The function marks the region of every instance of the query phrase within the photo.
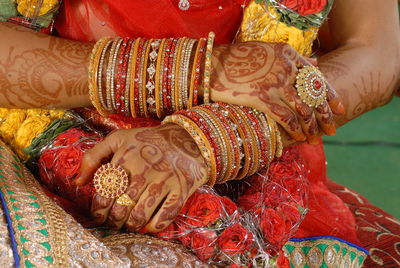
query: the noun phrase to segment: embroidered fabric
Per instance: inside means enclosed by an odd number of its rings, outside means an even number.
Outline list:
[[[6,221],[4,213],[1,207],[0,208],[0,267],[4,267],[5,268],[10,267],[14,267],[15,265],[15,261],[14,261],[12,248]]]

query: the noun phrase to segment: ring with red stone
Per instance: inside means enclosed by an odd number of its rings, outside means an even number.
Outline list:
[[[117,204],[124,205],[132,206],[136,203],[125,193],[128,187],[129,180],[127,172],[120,166],[114,164],[108,163],[103,165],[95,172],[94,176],[93,183],[96,193],[105,198],[117,198]]]
[[[296,78],[296,82],[295,86],[298,94],[302,101],[310,107],[316,108],[326,100],[327,96],[327,88],[326,81],[321,72],[317,67],[313,66],[305,66],[299,70],[299,72]]]

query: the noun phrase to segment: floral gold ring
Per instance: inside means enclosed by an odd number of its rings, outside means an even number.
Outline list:
[[[120,166],[110,163],[108,163],[103,165],[95,172],[93,182],[96,193],[105,198],[116,198],[116,203],[121,205],[132,206],[136,204],[129,196],[126,192],[128,186],[129,180],[127,172]]]
[[[326,81],[321,72],[317,67],[313,66],[305,66],[300,69],[298,74],[296,78],[296,82],[295,86],[298,94],[302,101],[310,107],[316,108],[320,105],[326,100],[327,96],[327,85]]]

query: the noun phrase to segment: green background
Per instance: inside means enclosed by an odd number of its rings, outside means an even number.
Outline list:
[[[325,149],[328,165],[328,174],[331,179],[358,192],[370,200],[371,203],[387,211],[397,218],[400,219],[400,98],[395,96],[390,103],[367,113],[338,129],[337,135],[330,137],[324,137]]]

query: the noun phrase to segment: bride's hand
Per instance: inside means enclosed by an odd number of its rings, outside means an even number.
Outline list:
[[[269,115],[282,126],[291,137],[298,141],[307,140],[311,143],[315,141],[321,130],[326,134],[333,135],[336,131],[333,114],[344,114],[344,108],[338,95],[334,89],[328,85],[327,100],[315,109],[302,102],[295,87],[296,77],[300,68],[311,64],[310,60],[298,54],[290,45],[281,43],[245,42],[235,44],[216,47],[213,53],[213,72],[211,76],[211,101],[218,101],[251,107],[263,112]]]
[[[108,137],[85,154],[82,166],[82,176],[74,182],[78,185],[83,185],[91,180],[94,173],[104,160],[111,159],[111,163],[120,165],[127,171],[130,183],[126,192],[132,200],[136,202],[135,206],[118,205],[114,199],[108,199],[95,194],[92,205],[92,214],[98,223],[106,223],[115,228],[120,228],[124,226],[131,231],[138,231],[142,229],[151,232],[160,231],[171,223],[187,199],[196,189],[206,183],[206,166],[203,158],[197,146],[190,135],[183,129],[175,125],[164,125],[159,127],[121,130],[112,133]]]

